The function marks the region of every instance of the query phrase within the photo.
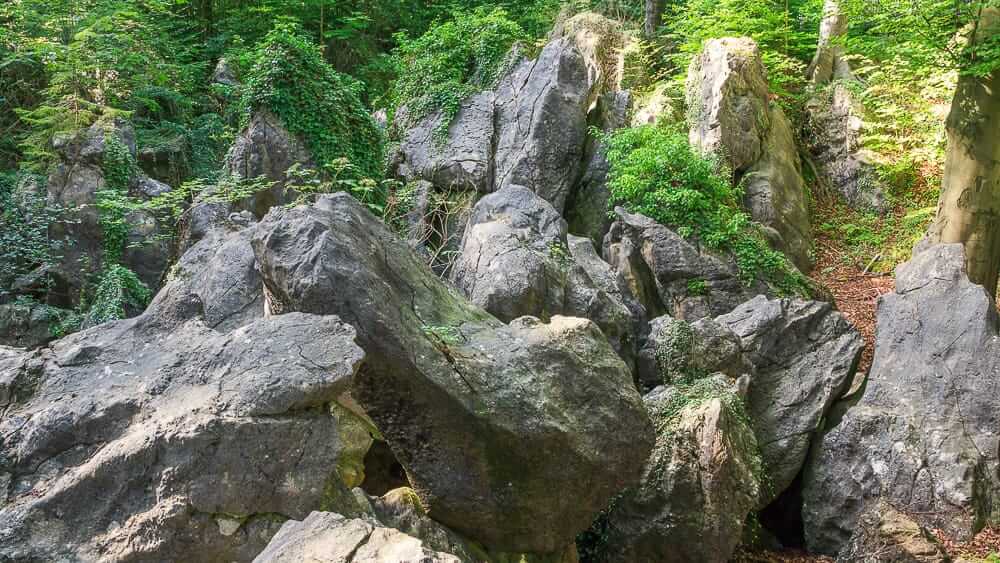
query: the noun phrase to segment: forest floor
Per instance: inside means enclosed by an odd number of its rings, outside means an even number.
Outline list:
[[[830,232],[817,229],[814,234],[816,264],[809,277],[830,291],[837,308],[861,333],[865,342],[865,347],[859,367],[859,372],[866,373],[871,365],[874,352],[877,302],[880,296],[894,290],[894,276],[885,274],[868,272],[854,260],[846,259],[848,242],[835,236]],[[819,208],[820,216],[832,214],[837,210],[830,208]]]

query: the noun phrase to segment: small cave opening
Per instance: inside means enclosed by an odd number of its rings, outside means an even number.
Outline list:
[[[369,495],[380,496],[396,488],[410,486],[407,476],[403,467],[396,458],[386,442],[379,440],[375,440],[364,458],[365,478],[360,487]]]
[[[802,489],[804,468],[796,476],[791,485],[766,507],[758,513],[759,520],[762,527],[776,538],[785,549],[805,550],[804,526],[802,515],[803,500]]]

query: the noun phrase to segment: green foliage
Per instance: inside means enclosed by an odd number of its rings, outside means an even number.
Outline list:
[[[705,280],[701,279],[692,279],[687,282],[687,293],[691,296],[703,296],[708,294],[708,288]]]
[[[381,177],[382,160],[381,133],[360,99],[361,85],[356,80],[337,72],[324,61],[318,46],[307,39],[300,28],[279,23],[254,50],[252,67],[247,71],[240,105],[243,125],[247,124],[253,112],[259,109],[266,109],[274,113],[291,132],[302,137],[321,170],[343,157],[351,162],[359,178]]]
[[[107,264],[117,263],[121,258],[127,243],[129,228],[126,218],[128,211],[135,206],[128,195],[129,185],[137,170],[135,159],[117,134],[110,131],[104,137],[105,148],[101,165],[105,181],[104,187],[95,194],[103,242],[104,260]]]
[[[81,328],[88,328],[109,321],[123,319],[140,312],[146,305],[152,296],[148,287],[129,269],[118,264],[112,264],[102,271],[97,281],[85,313],[81,320]]]
[[[351,162],[344,158],[339,158],[328,164],[325,169],[325,174],[314,169],[295,164],[286,172],[287,186],[293,188],[300,196],[288,206],[298,205],[307,201],[317,194],[344,192],[349,193],[376,215],[385,217],[388,195],[396,185],[395,180],[384,180],[379,182],[370,178],[359,178]]]
[[[442,23],[417,39],[398,38],[399,46],[394,52],[400,75],[391,92],[391,113],[406,104],[410,123],[438,110],[445,116],[437,133],[443,134],[458,111],[462,100],[471,94],[493,85],[511,62],[510,54],[513,45],[528,38],[524,30],[501,9],[489,11],[482,9]]]
[[[679,74],[679,79],[683,79],[691,59],[701,50],[706,40],[723,37],[751,37],[758,43],[772,92],[792,115],[798,114],[798,109],[804,102],[805,70],[815,51],[823,0],[691,0],[680,3],[670,3],[665,18],[665,27],[668,40],[679,48],[669,55]]]
[[[44,191],[37,188],[42,179],[28,175],[0,174],[0,299],[10,293],[10,287],[17,278],[56,261],[60,244],[49,238],[48,226],[58,217],[58,210],[48,207]]]
[[[609,185],[613,204],[623,204],[633,213],[640,213],[676,230],[683,237],[697,239],[714,250],[732,254],[736,260],[743,282],[749,285],[756,279],[762,279],[786,294],[809,294],[808,283],[780,252],[771,249],[764,237],[740,205],[742,193],[732,186],[718,161],[700,154],[690,147],[685,133],[654,126],[643,126],[618,131],[606,137],[610,167]]]

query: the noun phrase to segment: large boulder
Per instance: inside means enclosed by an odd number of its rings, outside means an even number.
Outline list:
[[[740,398],[720,374],[682,387],[659,387],[644,399],[657,428],[657,441],[639,484],[623,493],[596,523],[592,535],[597,541],[587,547],[593,560],[624,562],[708,562],[723,563],[729,560],[740,543],[746,519],[759,502],[761,464],[756,442]]]
[[[968,537],[987,521],[995,519],[1000,489],[997,482],[1000,415],[995,403],[1000,389],[1000,343],[997,314],[992,298],[982,287],[968,281],[962,245],[920,245],[912,259],[897,270],[895,291],[880,298],[874,361],[861,399],[830,423],[830,428],[815,445],[805,474],[803,515],[806,541],[811,551],[833,554],[846,546],[863,511],[881,499],[927,528],[937,528],[956,538]]]
[[[259,226],[253,240],[272,310],[338,314],[358,330],[358,342],[369,358],[354,385],[354,394],[389,443],[432,518],[499,551],[554,553],[569,544],[613,495],[636,479],[652,444],[652,429],[627,369],[592,321],[555,316],[547,324],[528,316],[507,325],[463,299],[357,201],[344,193],[321,197],[313,206],[273,209]]]
[[[615,349],[628,361],[634,356],[635,340],[633,319],[624,302],[607,293],[592,280],[587,271],[576,262],[568,247],[566,223],[552,205],[526,188],[512,186],[481,199],[474,208],[463,240],[462,251],[453,266],[452,279],[471,301],[506,323],[527,314],[546,320],[555,315],[575,316],[591,319],[600,327]]]
[[[165,308],[167,303],[193,296],[202,303],[204,323],[210,328],[225,332],[238,328],[265,316],[263,280],[257,270],[256,259],[250,243],[253,231],[254,217],[245,211],[213,222],[212,226],[199,239],[171,268],[164,288],[153,300],[150,307],[154,309]]]
[[[360,518],[348,518],[336,513],[326,512],[313,512],[301,521],[290,520],[285,523],[264,551],[254,559],[254,563],[459,563],[463,560],[451,554],[435,551],[424,545],[423,541],[394,528],[382,526]]]
[[[355,509],[349,489],[363,481],[362,459],[371,441],[368,425],[351,411],[347,393],[364,354],[354,343],[355,330],[335,317],[297,313],[257,320],[226,334],[206,326],[198,299],[189,295],[164,302],[137,318],[109,323],[67,337],[36,353],[0,353],[0,537],[0,559],[18,561],[248,561],[261,551],[286,518],[304,518],[313,510],[325,507],[349,513]]]
[[[549,202],[561,213],[579,174],[587,138],[587,114],[598,90],[585,58],[570,38],[564,37],[548,43],[536,60],[524,61],[500,82],[497,91],[497,120],[502,126],[498,132],[495,149],[495,188],[500,189],[512,185],[526,186]]]
[[[745,362],[753,367],[747,393],[748,409],[761,450],[768,482],[762,500],[767,503],[790,486],[806,460],[810,445],[835,401],[841,397],[852,382],[864,345],[861,335],[830,303],[797,299],[771,299],[759,296],[714,321],[738,336]]]
[[[58,160],[49,176],[47,186],[49,204],[65,210],[62,220],[50,226],[50,237],[68,242],[60,248],[60,260],[49,272],[54,283],[47,297],[53,304],[68,308],[79,304],[83,292],[95,273],[109,261],[120,262],[136,273],[145,284],[155,290],[168,263],[168,242],[162,235],[167,229],[150,212],[136,208],[122,217],[127,225],[126,242],[122,256],[105,256],[105,235],[101,223],[101,212],[98,206],[99,192],[107,188],[108,166],[127,167],[127,170],[114,170],[109,173],[129,176],[125,195],[135,201],[145,201],[169,191],[170,187],[146,176],[135,166],[136,146],[135,132],[130,123],[122,119],[99,121],[85,130],[55,137],[53,144]],[[112,149],[126,154],[109,154],[109,148],[113,145]]]
[[[650,321],[648,333],[638,354],[637,379],[642,389],[650,390],[659,386],[684,384],[712,373],[722,373],[733,380],[753,373],[753,366],[744,356],[740,338],[726,326],[710,318],[704,318],[691,323],[665,315]]]
[[[615,208],[616,219],[604,241],[603,253],[604,259],[623,275],[631,291],[641,303],[652,318],[666,313],[679,319],[694,320],[726,313],[755,295],[769,292],[768,287],[758,281],[748,287],[740,278],[735,262],[712,252],[697,242],[685,239],[670,229],[641,214],[630,214],[622,208]]]
[[[804,182],[791,127],[780,107],[770,102],[765,72],[757,44],[750,38],[722,38],[708,41],[700,54],[693,59],[688,71],[687,87],[690,127],[689,137],[691,144],[705,152],[717,154],[745,186],[745,205],[753,218],[765,226],[773,243],[784,251],[800,269],[807,270],[811,264],[809,253],[811,243],[810,226]]]

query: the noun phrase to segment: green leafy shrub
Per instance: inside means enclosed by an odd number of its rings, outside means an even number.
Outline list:
[[[518,24],[510,19],[506,11],[479,9],[469,14],[458,16],[435,27],[417,39],[398,38],[399,46],[394,53],[399,71],[399,78],[394,85],[391,94],[391,111],[393,115],[400,106],[407,105],[409,120],[417,120],[439,109],[445,116],[438,133],[445,133],[449,124],[459,110],[462,100],[471,94],[494,85],[511,61],[509,56],[514,43],[527,40],[528,36]]]
[[[382,144],[381,133],[360,99],[362,85],[352,78],[337,72],[325,62],[318,46],[304,35],[299,27],[288,24],[278,24],[257,46],[252,57],[253,63],[244,76],[244,86],[240,103],[242,125],[246,125],[255,110],[263,108],[273,112],[293,134],[301,136],[321,170],[338,159],[345,158],[353,164],[359,178],[376,178],[381,176],[382,160]]]
[[[113,320],[123,319],[141,312],[151,298],[151,293],[148,287],[129,269],[119,264],[112,264],[104,269],[100,274],[81,321],[81,328],[87,328]]]
[[[642,126],[618,131],[604,137],[608,147],[607,157],[610,164],[609,184],[613,204],[622,204],[632,212],[643,214],[675,230],[684,238],[695,238],[714,250],[733,255],[739,268],[741,278],[748,286],[756,279],[763,279],[787,294],[809,294],[808,282],[788,261],[784,255],[770,247],[763,235],[740,206],[741,192],[732,186],[719,161],[700,154],[692,149],[684,132],[653,126]]]

